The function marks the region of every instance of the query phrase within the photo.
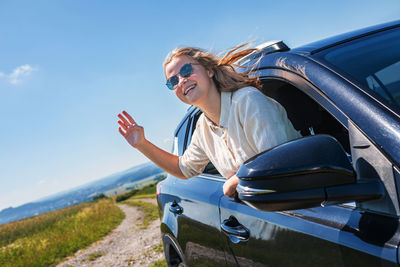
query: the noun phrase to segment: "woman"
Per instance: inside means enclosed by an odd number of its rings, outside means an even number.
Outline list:
[[[264,95],[260,90],[259,79],[248,77],[247,73],[239,73],[233,68],[233,64],[256,49],[250,49],[240,50],[243,44],[230,51],[223,58],[218,58],[210,53],[197,48],[187,47],[176,49],[168,56],[164,64],[165,75],[167,79],[167,87],[172,90],[181,101],[187,104],[196,106],[203,112],[198,121],[189,146],[182,157],[177,156],[160,149],[145,138],[143,130],[125,110],[119,115],[119,131],[131,145],[137,149],[165,171],[184,180],[202,173],[209,160],[213,163],[217,170],[228,180],[224,183],[223,190],[224,194],[229,197],[234,197],[239,179],[235,174],[240,165],[249,158],[269,148],[299,137],[299,133],[295,130],[287,117],[285,110],[280,104]]]

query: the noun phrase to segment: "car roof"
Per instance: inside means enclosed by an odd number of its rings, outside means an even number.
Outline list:
[[[358,38],[375,33],[381,31],[386,30],[397,27],[400,27],[400,20],[395,20],[397,21],[393,21],[385,23],[364,28],[334,36],[327,38],[314,42],[292,49],[291,52],[306,54],[314,54],[323,50],[342,43]]]
[[[398,20],[389,22],[345,33],[324,39],[291,49],[282,41],[272,41],[262,44],[264,46],[260,52],[250,54],[236,63],[242,67],[236,67],[237,72],[251,71],[266,68],[273,64],[274,60],[270,61],[267,55],[271,55],[272,59],[277,55],[282,54],[286,57],[291,57],[291,55],[312,56],[312,55],[324,50],[349,41],[369,35],[379,32],[395,28],[400,27],[400,20]]]

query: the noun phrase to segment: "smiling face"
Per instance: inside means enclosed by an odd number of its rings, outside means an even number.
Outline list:
[[[216,90],[215,84],[212,79],[213,73],[207,70],[193,59],[188,56],[179,56],[174,58],[166,65],[165,70],[166,78],[168,79],[176,74],[179,79],[179,84],[174,88],[174,92],[176,95],[182,102],[199,107],[203,106],[208,99],[207,98],[210,94],[210,90]],[[181,77],[179,73],[183,65],[192,63],[193,72],[189,77],[185,78]]]

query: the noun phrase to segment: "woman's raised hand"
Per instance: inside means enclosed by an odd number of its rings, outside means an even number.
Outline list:
[[[126,139],[129,144],[136,148],[138,148],[145,140],[144,131],[143,127],[140,126],[136,124],[136,123],[133,119],[126,111],[122,111],[122,113],[118,114],[118,118],[119,118],[118,124],[122,127],[119,127],[119,131],[124,138]]]

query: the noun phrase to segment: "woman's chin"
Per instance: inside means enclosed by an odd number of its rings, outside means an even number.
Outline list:
[[[191,105],[195,105],[196,107],[196,103],[199,102],[200,98],[200,97],[195,90],[196,89],[191,89],[193,90],[189,91],[187,95],[185,95],[185,102]]]

